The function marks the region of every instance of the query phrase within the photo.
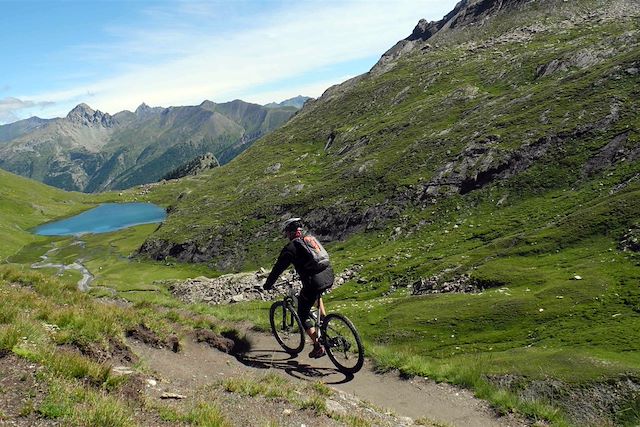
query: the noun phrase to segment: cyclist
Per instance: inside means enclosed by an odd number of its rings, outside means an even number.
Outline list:
[[[290,242],[282,249],[279,256],[263,286],[265,290],[271,289],[280,275],[292,264],[300,277],[303,286],[298,297],[298,314],[309,337],[313,340],[314,348],[308,355],[312,358],[318,358],[325,355],[325,351],[318,341],[318,335],[311,316],[311,309],[316,301],[318,301],[323,292],[330,288],[334,282],[334,275],[333,270],[329,262],[328,255],[316,238],[304,232],[301,218],[290,218],[283,223],[283,234]],[[321,304],[321,313],[325,312]]]

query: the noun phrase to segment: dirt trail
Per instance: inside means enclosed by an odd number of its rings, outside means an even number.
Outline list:
[[[148,347],[141,343],[131,342],[131,347],[145,362],[148,367],[159,373],[163,390],[186,394],[194,388],[223,378],[273,369],[297,381],[320,381],[334,388],[354,395],[361,399],[397,414],[415,419],[423,418],[450,426],[480,427],[493,426],[526,426],[526,422],[511,416],[497,418],[486,402],[477,399],[468,391],[422,379],[404,380],[393,374],[375,374],[368,363],[354,376],[346,376],[335,369],[328,358],[310,359],[306,354],[311,346],[307,343],[304,353],[293,359],[281,350],[271,335],[249,331],[249,336],[253,343],[253,350],[239,358],[222,353],[207,346],[186,339],[180,354]]]

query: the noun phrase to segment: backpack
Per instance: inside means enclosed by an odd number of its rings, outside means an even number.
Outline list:
[[[315,274],[325,270],[330,265],[328,253],[317,239],[311,235],[307,235],[293,240],[299,241],[298,247],[302,249],[308,256],[306,257],[308,260],[304,265],[304,269]]]

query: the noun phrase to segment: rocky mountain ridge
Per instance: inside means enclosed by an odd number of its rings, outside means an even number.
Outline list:
[[[9,141],[23,134],[27,133],[45,125],[50,121],[48,120],[39,118],[34,116],[30,118],[9,124],[0,126],[0,143],[4,142]]]
[[[45,120],[33,118],[0,127],[0,168],[64,189],[89,192],[128,188],[135,185],[153,182],[196,157],[211,151],[222,163],[228,162],[259,138],[286,122],[297,110],[293,107],[281,107],[267,108],[238,100],[227,103],[217,104],[207,100],[198,106],[153,108],[143,103],[133,112],[123,111],[113,115],[93,109],[85,104],[79,104],[63,118]]]
[[[274,107],[294,107],[298,109],[302,108],[307,100],[313,99],[306,96],[298,95],[298,96],[288,99],[278,103],[274,102],[265,105],[265,107],[271,108]]]
[[[112,116],[107,113],[103,113],[98,110],[94,110],[86,104],[82,103],[75,107],[67,114],[66,119],[70,122],[90,127],[93,126],[99,126],[107,128],[114,126],[114,121]]]

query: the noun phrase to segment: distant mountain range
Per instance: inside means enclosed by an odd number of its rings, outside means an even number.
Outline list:
[[[300,95],[293,98],[288,99],[279,103],[272,102],[264,106],[268,108],[289,107],[294,107],[298,109],[301,109],[306,101],[313,98],[305,96]]]
[[[124,111],[112,115],[93,109],[85,104],[78,105],[63,118],[45,119],[34,117],[6,125],[0,126],[0,168],[67,190],[93,192],[126,188],[159,180],[172,171],[199,156],[210,153],[222,164],[228,162],[248,147],[256,140],[285,123],[297,110],[307,97],[296,97],[278,104],[263,106],[238,100],[218,104],[207,100],[196,106],[168,107],[150,107],[143,103],[134,112]]]

